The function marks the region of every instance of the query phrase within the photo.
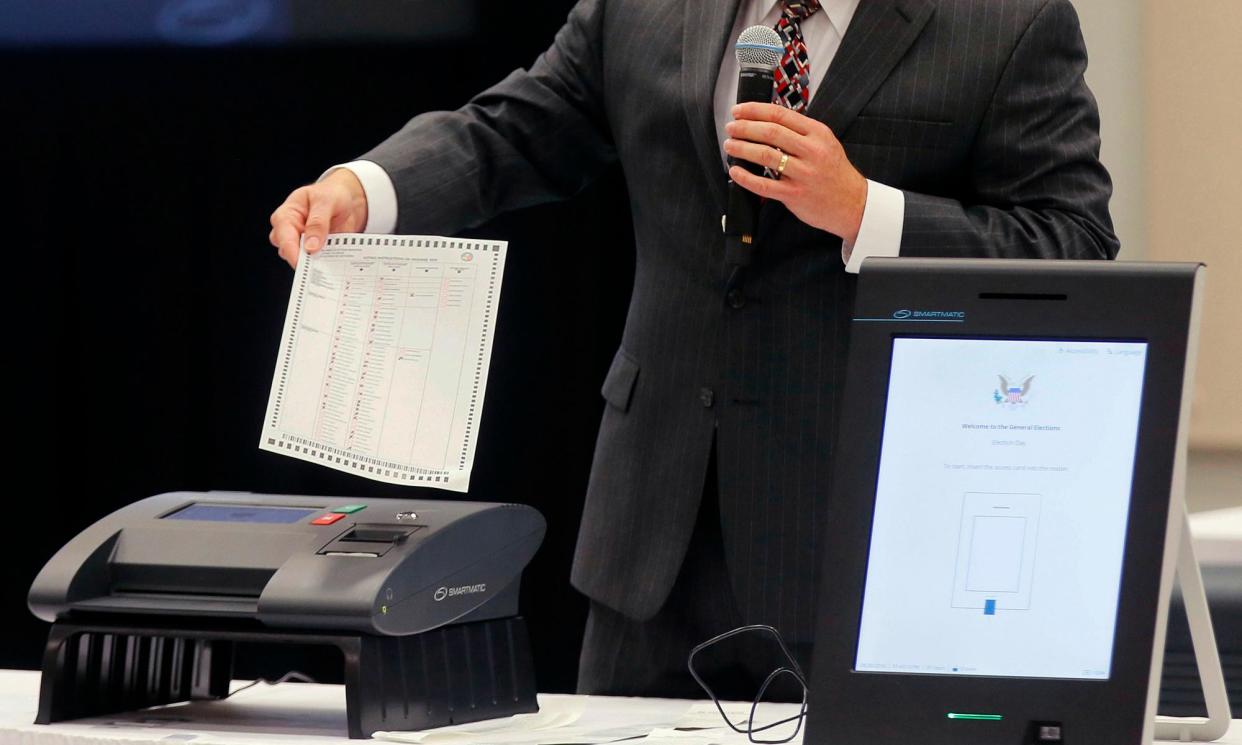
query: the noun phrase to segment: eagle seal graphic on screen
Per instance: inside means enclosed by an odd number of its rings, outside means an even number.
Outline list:
[[[1029,376],[1022,381],[1020,385],[1012,385],[1004,375],[999,375],[1000,384],[1000,389],[995,397],[997,403],[1005,403],[1017,405],[1026,403],[1025,398],[1030,389],[1034,375]]]

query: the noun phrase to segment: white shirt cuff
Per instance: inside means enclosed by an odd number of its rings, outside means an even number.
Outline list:
[[[868,180],[868,192],[857,240],[852,244],[842,243],[842,259],[845,264],[845,272],[857,274],[865,257],[899,257],[904,225],[905,200],[903,191],[883,184]]]
[[[398,215],[397,195],[392,180],[382,167],[372,161],[360,160],[331,167],[321,175],[320,179],[338,168],[350,170],[358,179],[362,186],[367,202],[368,221],[362,232],[369,233],[391,234],[396,230]]]

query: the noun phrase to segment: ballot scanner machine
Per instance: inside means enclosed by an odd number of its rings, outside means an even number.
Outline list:
[[[524,623],[517,613],[520,574],[543,540],[545,521],[534,508],[512,504],[392,499],[367,500],[222,492],[175,492],[140,500],[94,523],[55,554],[33,582],[28,603],[36,616],[53,624],[44,655],[37,723],[48,723],[189,700],[226,698],[232,678],[233,651],[241,643],[329,645],[343,655],[349,737],[364,738],[377,731],[422,729],[537,710],[532,659]]]

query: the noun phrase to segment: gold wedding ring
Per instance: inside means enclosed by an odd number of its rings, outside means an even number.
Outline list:
[[[789,160],[789,155],[778,149],[781,154],[780,160],[775,172],[778,176],[782,176],[785,170]]]

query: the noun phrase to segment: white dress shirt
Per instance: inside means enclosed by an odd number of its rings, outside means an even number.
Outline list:
[[[905,196],[900,190],[868,180],[868,192],[861,226],[854,245],[842,245],[842,258],[848,272],[856,273],[867,256],[898,256],[904,223]],[[814,101],[817,90],[839,47],[860,0],[821,0],[821,9],[801,23],[810,61],[810,100]],[[398,213],[397,195],[390,177],[379,165],[369,161],[355,161],[339,166],[353,172],[362,184],[368,204],[368,220],[363,232],[374,233],[391,233],[396,229]],[[722,162],[728,164],[723,148],[725,123],[732,120],[731,109],[735,103],[739,70],[732,44],[727,44],[714,94],[714,111]],[[780,0],[743,0],[730,39],[736,39],[743,29],[753,25],[775,26],[780,16]]]

